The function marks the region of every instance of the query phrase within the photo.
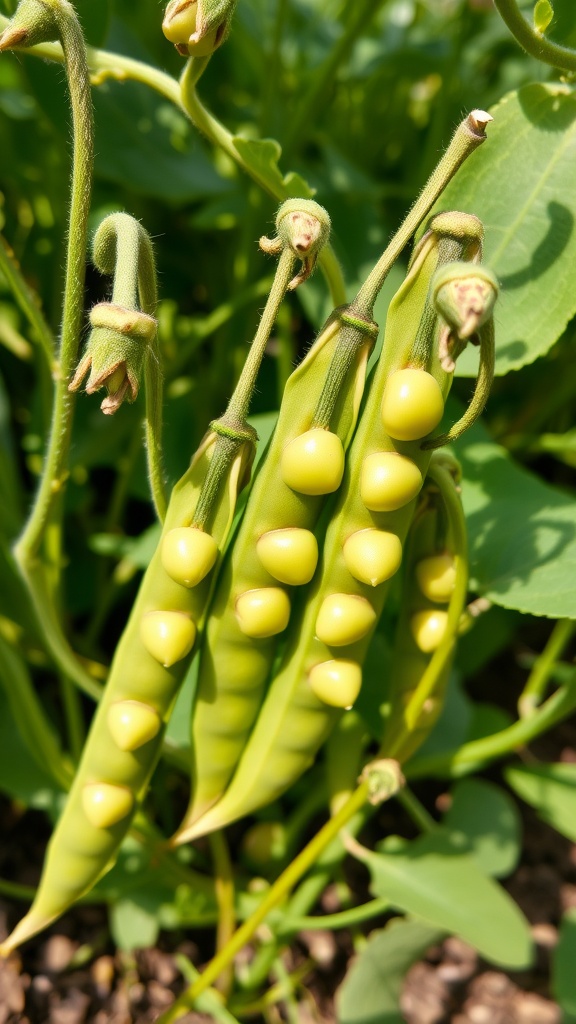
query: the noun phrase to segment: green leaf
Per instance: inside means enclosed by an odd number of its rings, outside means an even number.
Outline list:
[[[515,803],[507,793],[494,784],[481,779],[466,779],[456,784],[452,794],[452,805],[443,820],[443,826],[450,832],[453,842],[465,841],[468,851],[480,869],[491,877],[505,877],[513,871],[519,859],[521,846],[521,819]]]
[[[493,109],[494,123],[489,126],[487,142],[466,162],[442,196],[439,209],[460,209],[479,216],[486,228],[485,262],[498,276],[502,289],[496,311],[496,374],[505,374],[535,360],[551,348],[576,312],[576,290],[573,286],[573,268],[576,261],[576,176],[572,173],[576,158],[576,90],[571,86],[539,82],[510,93]],[[458,374],[471,376],[476,374],[477,355],[469,348],[458,361]]]
[[[536,809],[540,817],[559,832],[576,843],[576,764],[568,763],[556,763],[530,766],[518,765],[510,766],[505,771],[506,780],[513,790],[526,802]]]
[[[113,182],[129,186],[131,190],[172,203],[185,202],[226,192],[232,186],[219,176],[204,151],[198,137],[184,117],[175,107],[139,83],[129,82],[120,83],[109,80],[93,91],[97,136],[96,172],[102,177]]]
[[[504,448],[485,440],[489,435],[477,424],[455,447],[463,469],[462,496],[470,541],[471,579],[473,587],[497,604],[531,614],[556,618],[576,618],[576,506],[574,501],[513,462]]]
[[[544,33],[552,21],[554,16],[554,10],[550,0],[537,0],[534,8],[533,19],[534,28],[540,33]]]
[[[142,889],[129,897],[125,897],[118,900],[110,907],[109,916],[111,933],[116,945],[125,952],[130,952],[137,949],[155,946],[160,928],[157,916],[158,907],[154,894]]]
[[[576,961],[576,908],[570,908],[563,916],[560,928],[559,942],[553,954],[552,965],[552,992],[563,1012],[563,1024],[576,1024],[576,986],[574,980],[574,968]]]
[[[373,894],[387,899],[395,908],[416,916],[447,932],[455,934],[472,945],[487,959],[504,967],[518,969],[528,967],[532,958],[532,944],[528,923],[507,893],[481,871],[470,855],[456,851],[450,838],[443,830],[439,829],[410,843],[398,843],[397,836],[383,844],[383,852],[373,853],[367,850],[357,854],[366,864],[371,874]]]
[[[396,918],[392,920],[384,930],[374,933],[358,957],[353,961],[352,966],[338,992],[336,998],[338,1024],[403,1024],[404,1020],[399,1007],[399,1001],[403,978],[413,963],[422,957],[429,947],[442,939],[444,932],[421,921]]]
[[[279,143],[273,139],[249,139],[242,136],[235,136],[232,141],[235,148],[244,164],[248,166],[254,175],[270,189],[286,198],[313,198],[315,192],[300,175],[290,172],[284,176],[278,166],[282,151]]]

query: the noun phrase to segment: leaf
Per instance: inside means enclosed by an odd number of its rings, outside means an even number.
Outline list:
[[[367,864],[372,879],[371,890],[375,896],[386,898],[395,908],[416,916],[445,931],[457,935],[472,945],[487,959],[504,967],[517,969],[527,967],[532,960],[532,944],[528,923],[508,894],[480,870],[471,856],[456,851],[449,836],[441,829],[411,842],[398,844],[397,836],[383,844],[383,852],[373,853],[360,847],[363,852],[356,855]]]
[[[516,464],[502,447],[486,440],[489,434],[477,424],[454,446],[463,469],[462,496],[470,541],[471,578],[473,587],[497,604],[531,614],[556,618],[576,618],[576,506],[574,501]]]
[[[537,83],[508,94],[492,111],[495,122],[489,126],[487,142],[468,159],[446,190],[438,205],[439,210],[458,209],[478,215],[486,227],[485,260],[500,280],[501,292],[496,309],[497,375],[532,362],[551,348],[576,312],[576,291],[573,286],[573,269],[576,259],[576,176],[572,173],[576,158],[576,90],[568,85]],[[478,356],[469,348],[458,361],[458,374],[475,377]]]
[[[450,832],[453,842],[464,840],[471,856],[484,873],[492,877],[505,877],[513,871],[519,859],[521,843],[521,819],[515,803],[506,792],[494,784],[481,779],[466,779],[456,784],[452,794],[452,804],[443,820],[443,827]]]
[[[355,959],[336,996],[337,1016],[338,1024],[403,1024],[404,1020],[399,1007],[399,1001],[403,979],[412,964],[422,957],[429,947],[442,939],[444,932],[421,921],[396,918],[391,921],[386,928],[373,934],[359,956]]]
[[[509,766],[505,771],[506,780],[519,797],[536,809],[541,819],[572,841],[576,843],[576,764],[566,763],[523,766],[519,765]]]
[[[534,8],[533,17],[533,24],[537,32],[543,34],[549,26],[553,19],[554,15],[554,10],[550,0],[537,0]]]
[[[571,908],[565,912],[561,921],[559,942],[553,954],[552,963],[552,992],[563,1012],[563,1024],[576,1024],[576,986],[574,980],[574,966],[576,962],[576,908]]]
[[[118,947],[125,952],[130,952],[134,950],[155,946],[160,928],[157,916],[158,905],[153,894],[143,889],[129,897],[121,898],[112,904],[109,911],[110,927],[113,939]]]
[[[122,83],[109,80],[93,91],[97,136],[96,171],[102,178],[128,186],[131,190],[172,203],[187,202],[206,196],[221,194],[229,190],[231,185],[220,177],[206,155],[197,135],[181,113],[172,105],[139,83],[129,81]]]
[[[232,141],[235,148],[243,162],[247,165],[258,180],[267,184],[268,188],[281,193],[283,198],[313,198],[315,192],[300,175],[290,172],[284,176],[277,165],[282,153],[280,144],[275,139],[249,139],[242,136],[235,136]]]

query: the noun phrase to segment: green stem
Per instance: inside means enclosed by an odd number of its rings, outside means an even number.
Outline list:
[[[45,357],[47,365],[51,373],[55,370],[55,345],[53,336],[40,308],[37,295],[29,286],[23,276],[12,251],[4,239],[0,235],[0,271],[6,280],[17,304],[29,323]]]
[[[536,661],[518,701],[518,712],[521,718],[532,715],[541,702],[556,663],[560,658],[576,629],[576,622],[569,619],[558,620],[555,625],[544,649]]]
[[[382,256],[360,289],[352,306],[371,314],[376,299],[390,270],[406,245],[460,166],[474,150],[485,141],[485,126],[492,118],[482,111],[473,111],[458,126],[450,144],[403,223],[392,239]]]
[[[24,570],[38,558],[54,507],[61,495],[67,478],[67,464],[75,398],[68,390],[68,384],[76,365],[84,308],[84,287],[88,228],[94,152],[93,119],[86,51],[82,32],[72,6],[59,0],[42,0],[52,12],[61,42],[70,95],[73,129],[73,163],[62,324],[52,426],[39,489],[25,529],[15,548],[16,559]]]
[[[32,902],[36,894],[36,890],[32,887],[15,883],[0,878],[0,894],[9,898],[19,901]]]
[[[85,739],[85,731],[83,717],[77,689],[68,676],[63,674],[60,679],[60,692],[64,713],[69,744],[71,755],[75,764],[79,763]]]
[[[223,478],[241,445],[251,438],[250,431],[246,421],[258,374],[278,311],[292,277],[295,256],[288,246],[281,251],[274,279],[258,328],[231,399],[223,416],[211,426],[222,435],[218,437],[194,515],[194,525],[203,529],[208,521]]]
[[[206,108],[199,99],[192,77],[193,62],[188,62],[180,81],[181,91],[180,104],[198,130],[214,144],[221,148],[227,155],[267,193],[280,202],[292,197],[289,192],[275,177],[270,177],[263,165],[247,161],[236,148],[234,137]],[[346,294],[341,268],[331,247],[328,243],[320,253],[318,261],[327,280],[334,305],[339,305],[345,302]]]
[[[361,0],[348,9],[349,20],[332,50],[320,68],[312,84],[303,94],[304,98],[294,118],[284,149],[284,156],[291,155],[301,138],[312,125],[327,99],[332,84],[346,57],[350,55],[353,45],[363,32],[368,29],[372,21],[386,0]]]
[[[233,870],[228,845],[223,831],[218,831],[211,834],[209,838],[214,866],[215,891],[218,908],[218,921],[216,941],[216,950],[218,954],[224,949],[234,933],[236,925],[235,908],[235,892]],[[227,996],[230,992],[233,984],[233,970],[230,964],[216,982],[216,988]]]
[[[322,852],[359,809],[364,805],[368,798],[368,784],[365,782],[360,785],[346,803],[334,817],[330,819],[280,876],[268,891],[257,909],[236,932],[226,947],[212,960],[198,980],[158,1019],[157,1024],[169,1024],[177,1020],[193,1007],[198,996],[212,985],[234,958],[251,939],[259,926],[273,909],[281,903],[306,871],[314,865]]]
[[[417,758],[406,765],[404,771],[406,778],[410,780],[434,775],[444,777],[458,777],[478,770],[491,761],[508,755],[531,742],[537,737],[570,715],[576,707],[576,673],[573,673],[572,683],[559,689],[529,717],[521,719],[505,729],[486,737],[466,743],[458,749],[434,755]]]
[[[518,7],[516,0],[494,0],[495,5],[506,25],[522,48],[530,55],[545,63],[567,71],[576,71],[576,51],[571,48],[549,41],[525,19]]]
[[[430,833],[437,827],[437,823],[408,787],[404,786],[396,793],[396,798],[406,811],[416,826],[424,833]]]
[[[492,317],[480,330],[480,358],[478,374],[474,392],[471,400],[463,416],[445,433],[421,444],[422,449],[427,450],[435,449],[454,442],[471,426],[475,423],[483,411],[489,396],[494,380],[495,354],[495,345],[494,322]]]
[[[346,928],[350,928],[369,920],[376,916],[389,912],[390,908],[389,900],[384,898],[376,898],[364,904],[336,913],[318,916],[304,916],[297,918],[288,918],[284,920],[280,928],[276,929],[276,934],[278,938],[283,940],[304,930],[326,930],[333,931]]]

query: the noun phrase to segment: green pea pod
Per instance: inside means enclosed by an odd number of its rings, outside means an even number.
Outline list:
[[[426,489],[412,528],[404,574],[402,605],[398,622],[390,676],[387,717],[382,746],[383,756],[393,756],[404,764],[426,739],[441,713],[465,605],[468,579],[465,521],[459,495],[444,459],[433,458]]]
[[[189,468],[173,490],[160,543],[144,577],[139,594],[115,656],[105,691],[95,716],[86,746],[62,815],[50,842],[41,882],[32,907],[0,949],[4,955],[48,925],[91,888],[112,867],[137,807],[145,792],[160,753],[164,728],[193,653],[196,633],[201,630],[215,571],[209,572],[195,587],[175,581],[164,568],[166,539],[175,530],[188,530],[217,441],[217,435],[209,432]],[[246,441],[232,463],[212,519],[211,536],[217,551],[222,550],[233,520],[237,495],[252,460],[253,444]]]
[[[268,451],[257,474],[233,549],[220,577],[210,613],[201,657],[196,705],[192,723],[192,799],[184,819],[172,842],[185,842],[195,821],[222,795],[234,771],[259,709],[276,648],[278,630],[286,627],[291,607],[284,584],[309,581],[316,567],[317,547],[312,533],[323,505],[323,495],[299,493],[285,483],[282,472],[282,455],[289,444],[311,428],[329,373],[344,346],[349,345],[351,333],[357,348],[330,421],[332,432],[346,448],[354,431],[364,387],[367,359],[372,346],[372,336],[341,321],[342,314],[334,313],[302,362],[287,381],[276,429]],[[266,568],[257,545],[261,538],[289,528],[306,547],[305,555],[290,556],[288,572],[275,568],[276,577]],[[239,627],[238,602],[246,594],[269,596],[281,606],[267,609],[273,619],[278,612],[279,620],[271,622],[271,636],[249,636]],[[304,574],[298,577],[290,574],[290,569]]]
[[[430,280],[440,261],[447,262],[456,258],[478,258],[483,230],[478,219],[462,214],[441,214],[433,220],[432,228],[417,245],[407,278],[392,301],[387,320],[383,352],[373,377],[366,405],[348,455],[346,473],[326,535],[322,561],[300,615],[291,624],[284,659],[270,687],[230,785],[219,802],[187,831],[187,839],[215,830],[277,798],[308,767],[343,707],[352,705],[360,687],[361,669],[371,634],[384,605],[390,577],[399,566],[402,548],[430,460],[430,453],[421,447],[422,440],[439,422],[452,377],[443,370],[432,343],[437,337],[437,316],[428,296]],[[431,391],[434,421],[410,440],[393,439],[382,421],[390,381],[407,367],[423,377],[426,401],[417,403],[416,414],[427,416],[427,396]],[[365,473],[371,457],[383,455],[397,463],[402,480],[388,511],[365,505]],[[384,566],[376,572],[370,564],[365,574],[358,554],[348,548],[352,537],[366,537],[366,530],[385,538]]]

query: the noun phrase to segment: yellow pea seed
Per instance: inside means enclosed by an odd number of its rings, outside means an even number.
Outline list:
[[[244,593],[237,599],[235,611],[239,627],[244,634],[253,638],[267,638],[283,631],[288,624],[290,613],[290,601],[285,591],[280,588],[271,587],[251,590]]]
[[[319,639],[328,646],[343,646],[354,643],[366,635],[376,621],[376,614],[369,601],[362,597],[344,594],[332,594],[325,598],[321,606],[316,623],[316,633]]]
[[[103,783],[85,784],[82,793],[82,803],[85,815],[89,821],[94,827],[103,829],[112,827],[128,815],[132,810],[134,802],[133,794],[126,787]]]
[[[347,539],[343,546],[343,554],[346,565],[349,571],[354,578],[366,584],[375,586],[390,578],[396,573],[400,566],[402,558],[402,545],[398,536],[390,532],[370,528],[356,532]]]
[[[360,488],[361,498],[367,508],[373,511],[394,511],[408,504],[419,492],[423,483],[422,475],[418,467],[411,459],[394,452],[377,452],[365,458],[362,466]]]
[[[318,699],[331,706],[348,709],[353,705],[360,691],[362,679],[362,674],[360,666],[352,661],[341,659],[334,659],[315,665],[311,670],[309,676],[310,687]]]
[[[128,751],[134,751],[148,742],[158,734],[161,726],[161,720],[156,710],[150,706],[138,701],[128,700],[114,703],[110,706],[107,717],[108,727],[114,741],[121,750]]]
[[[410,623],[412,633],[417,646],[425,653],[430,653],[437,649],[443,639],[446,629],[448,617],[447,612],[438,610],[426,610],[413,614]]]
[[[162,564],[168,575],[177,582],[188,588],[194,587],[205,577],[215,564],[218,552],[217,544],[211,536],[199,529],[192,527],[174,528],[167,533],[163,540],[162,547]]]
[[[416,578],[421,592],[430,600],[437,603],[448,603],[455,588],[456,578],[456,570],[453,556],[447,552],[441,554],[427,557],[418,562],[415,568]]]
[[[308,530],[297,528],[290,528],[271,531],[262,535],[257,542],[257,552],[264,569],[281,582],[290,585],[300,585],[308,583],[314,574],[318,558],[318,547],[315,535]]]
[[[337,435],[321,428],[314,428],[293,439],[283,451],[281,461],[281,471],[284,482],[295,491],[309,495],[320,495],[334,492],[340,485],[344,470],[344,453],[342,443]]]
[[[441,390],[435,378],[424,370],[413,368],[407,368],[395,372],[389,378],[385,387],[382,402],[382,418],[385,429],[392,438],[407,441],[423,438],[437,426],[442,418],[444,407],[444,403]]]
[[[193,621],[184,614],[176,611],[153,611],[144,615],[141,621],[140,634],[143,645],[150,654],[166,668],[170,667],[187,655],[192,648],[196,637],[196,627]]]

